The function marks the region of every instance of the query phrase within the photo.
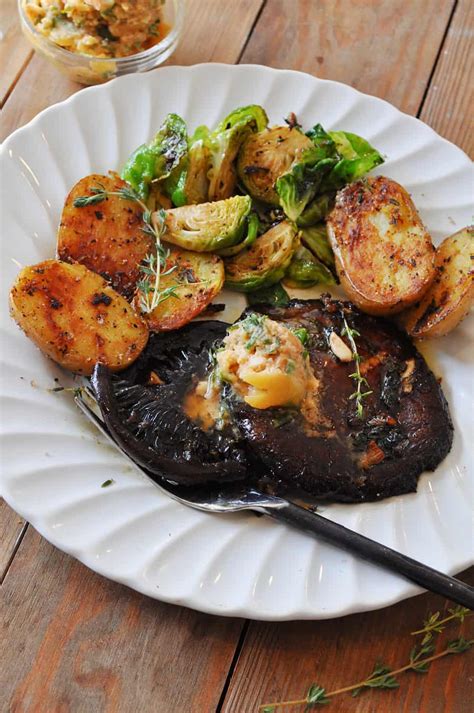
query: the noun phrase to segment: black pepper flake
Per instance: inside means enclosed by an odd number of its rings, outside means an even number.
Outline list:
[[[95,215],[98,220],[102,220],[103,218],[104,217],[102,212],[98,210],[96,210],[95,213]]]
[[[54,309],[58,309],[63,306],[61,302],[57,299],[53,297],[50,300],[50,306]]]
[[[103,292],[100,293],[96,293],[93,295],[92,302],[93,305],[103,304],[107,306],[112,302],[112,298]]]

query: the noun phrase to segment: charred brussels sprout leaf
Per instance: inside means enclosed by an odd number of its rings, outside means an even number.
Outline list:
[[[263,108],[257,105],[251,105],[234,110],[226,117],[207,138],[206,142],[210,151],[209,190],[209,200],[218,200],[230,197],[234,191],[237,179],[234,163],[243,142],[250,133],[263,130],[269,121]]]
[[[172,194],[177,188],[177,184],[181,173],[180,164],[187,157],[187,131],[185,122],[177,114],[168,114],[158,132],[152,141],[137,148],[129,158],[122,171],[121,176],[123,180],[127,181],[142,199],[147,199],[150,191],[150,185],[153,180],[170,180],[166,191]]]
[[[364,139],[350,132],[337,131],[335,132],[330,132],[330,137],[334,141],[338,153],[341,158],[329,174],[324,182],[323,188],[329,190],[334,189],[338,189],[351,182],[357,180],[374,168],[384,162],[384,160],[380,153],[376,150]]]
[[[237,166],[239,177],[249,194],[255,199],[274,206],[279,206],[279,196],[275,189],[275,183],[279,176],[288,171],[295,159],[302,151],[312,147],[311,140],[296,128],[283,127],[277,126],[248,136],[240,149]]]
[[[334,255],[328,239],[326,226],[325,223],[321,223],[321,224],[306,228],[301,231],[301,241],[315,256],[319,260],[332,269],[334,268]]]
[[[281,280],[290,264],[293,253],[298,243],[299,238],[298,233],[294,225],[287,221],[283,221],[259,237],[250,248],[241,252],[235,257],[225,261],[226,279],[226,286],[238,291],[249,292],[273,285]]]
[[[235,245],[242,241],[247,227],[247,218],[251,209],[251,200],[249,196],[235,196],[231,198],[216,202],[182,206],[168,210],[165,214],[165,230],[163,237],[166,241],[179,247],[198,252],[215,252]]]
[[[295,160],[288,171],[277,179],[276,190],[285,213],[291,220],[297,221],[299,226],[305,227],[321,220],[328,211],[334,192],[348,183],[359,178],[376,166],[383,162],[381,155],[366,141],[357,135],[342,131],[327,132],[318,124],[305,134],[312,144],[312,148],[305,151]]]
[[[261,304],[272,305],[270,306],[281,307],[286,306],[290,302],[290,298],[288,294],[281,284],[282,283],[278,283],[269,287],[260,289],[248,294],[247,301],[250,306]]]
[[[337,162],[335,157],[321,158],[319,149],[315,147],[304,151],[294,163],[289,171],[278,178],[276,182],[276,190],[279,196],[280,203],[285,213],[290,220],[296,221],[307,206],[318,193],[324,179],[330,172]]]
[[[305,247],[301,246],[296,251],[286,273],[284,280],[284,284],[289,287],[300,288],[304,288],[311,287],[317,284],[335,284],[335,278],[329,269],[321,262]]]
[[[210,160],[211,156],[208,144],[209,130],[206,126],[200,126],[195,131],[193,135],[189,140],[187,153],[172,176],[165,181],[165,187],[175,206],[180,207],[184,205],[204,203],[208,200],[209,181],[208,174],[210,167]]]

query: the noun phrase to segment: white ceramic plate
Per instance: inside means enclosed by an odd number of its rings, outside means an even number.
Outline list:
[[[100,573],[151,596],[212,613],[265,619],[326,618],[384,606],[421,591],[408,583],[289,528],[251,514],[209,515],[182,506],[166,497],[103,442],[75,408],[68,393],[50,393],[57,377],[63,386],[71,381],[68,375],[41,355],[8,317],[7,294],[18,269],[13,259],[26,266],[54,255],[56,229],[65,195],[76,180],[89,173],[119,168],[133,148],[153,135],[167,111],[180,113],[192,128],[202,123],[213,125],[235,106],[261,102],[275,124],[293,110],[306,127],[317,123],[362,134],[388,157],[380,171],[402,183],[410,192],[436,242],[470,222],[470,162],[464,153],[417,120],[403,114],[384,101],[361,94],[347,86],[298,73],[255,66],[201,65],[189,68],[166,67],[144,75],[129,76],[83,91],[44,112],[5,141],[0,159],[3,197],[1,233],[2,452],[1,488],[7,501],[51,542]],[[441,375],[456,427],[453,450],[435,473],[422,475],[417,493],[370,504],[325,506],[324,515],[451,574],[472,563],[471,516],[473,471],[468,449],[473,440],[470,370],[474,351],[467,320],[456,332],[431,347],[432,364]],[[224,316],[236,317],[243,303],[237,299]],[[111,487],[100,488],[109,477],[116,481]]]

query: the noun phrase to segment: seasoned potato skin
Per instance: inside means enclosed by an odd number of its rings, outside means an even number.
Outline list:
[[[400,315],[399,320],[401,324],[411,336],[421,339],[444,336],[454,329],[468,313],[474,301],[474,227],[470,226],[461,230],[444,240],[437,249],[435,258],[436,276],[432,284],[419,303]]]
[[[118,196],[110,196],[96,204],[83,207],[75,207],[74,202],[78,197],[91,195],[91,189],[100,186],[107,191],[116,191],[128,185],[114,174],[108,176],[92,174],[80,180],[72,189],[67,197],[62,214],[57,239],[57,255],[60,260],[68,262],[78,262],[107,279],[114,288],[128,299],[132,299],[136,284],[140,277],[139,265],[148,253],[153,252],[153,239],[143,232],[142,208],[135,202],[124,199]]]
[[[150,314],[144,315],[149,327],[153,331],[167,331],[180,328],[204,311],[215,296],[221,291],[224,281],[224,265],[222,259],[214,254],[204,254],[184,250],[167,245],[170,252],[164,272],[175,266],[174,270],[170,274],[162,276],[160,280],[160,292],[171,286],[176,286],[175,296],[170,297],[164,301]],[[136,296],[134,303],[138,309],[140,297]]]
[[[348,185],[337,194],[335,206],[327,220],[328,235],[334,252],[337,272],[342,286],[351,300],[363,311],[376,315],[389,315],[399,312],[420,300],[435,277],[433,244],[408,193],[401,185],[386,177],[365,178]]]
[[[279,206],[279,197],[274,187],[277,178],[289,169],[296,157],[305,149],[309,148],[313,145],[310,139],[297,129],[286,126],[277,126],[260,132],[249,135],[240,150],[237,165],[239,177],[253,197],[271,205]]]
[[[25,333],[46,355],[65,368],[80,374],[89,375],[98,361],[116,372],[125,368],[138,357],[148,341],[148,329],[142,318],[136,314],[130,304],[101,277],[79,264],[70,264],[54,260],[48,260],[36,265],[24,268],[19,274],[10,292],[10,308],[12,316]]]

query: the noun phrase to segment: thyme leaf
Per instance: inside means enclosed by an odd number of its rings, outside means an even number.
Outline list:
[[[360,362],[361,360],[355,340],[355,338],[360,336],[360,333],[349,325],[343,312],[342,317],[344,326],[341,332],[341,336],[347,336],[350,345],[355,366],[355,371],[348,376],[356,382],[356,389],[349,397],[350,400],[355,400],[357,417],[362,418],[364,413],[363,400],[373,393],[367,380],[362,375],[360,369]],[[364,388],[368,390],[363,391]]]

